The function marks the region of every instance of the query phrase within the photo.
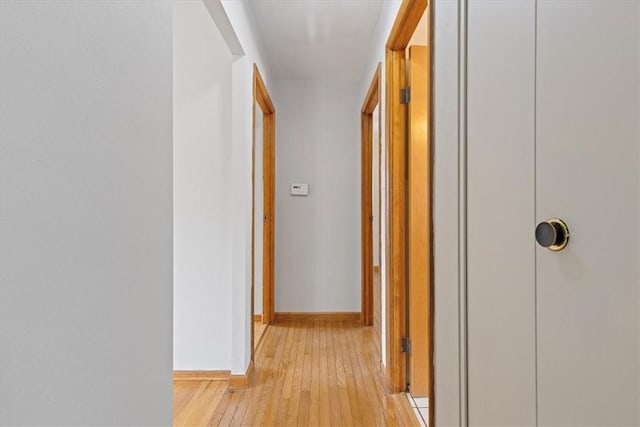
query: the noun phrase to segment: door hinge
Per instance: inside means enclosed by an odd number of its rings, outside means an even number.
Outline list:
[[[409,104],[410,100],[410,87],[404,87],[406,88],[401,88],[400,93],[400,103],[403,104]]]
[[[369,222],[373,222],[373,215],[370,215],[369,218]]]
[[[411,339],[408,337],[402,337],[401,342],[401,351],[404,353],[410,354],[411,352]]]

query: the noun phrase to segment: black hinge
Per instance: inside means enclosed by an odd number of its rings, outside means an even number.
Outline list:
[[[402,337],[401,342],[401,350],[403,353],[407,353],[410,354],[411,352],[411,341],[409,337]]]
[[[410,87],[405,87],[400,90],[400,100],[401,104],[409,104],[410,100]]]

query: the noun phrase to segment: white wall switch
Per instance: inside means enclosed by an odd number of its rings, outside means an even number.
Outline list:
[[[304,183],[292,183],[290,187],[290,191],[292,196],[307,196],[308,194],[308,184]]]

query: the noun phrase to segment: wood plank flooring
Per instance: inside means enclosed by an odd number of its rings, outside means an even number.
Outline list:
[[[174,393],[174,425],[231,426],[392,426],[419,425],[418,420],[398,410],[397,397],[385,395],[379,372],[379,357],[374,340],[374,329],[353,321],[280,321],[267,329],[255,358],[255,378],[251,388],[236,391],[220,390],[220,385],[210,381],[205,384],[177,384]]]
[[[381,322],[382,316],[381,293],[381,275],[379,267],[374,267],[373,278],[373,289],[374,311],[374,323],[373,321],[374,336],[376,348],[379,355],[381,351],[380,342],[381,344],[381,330],[382,326]]]
[[[207,426],[213,415],[220,399],[226,391],[228,382],[227,380],[174,380],[173,391],[173,405],[174,415],[173,422],[175,426]]]
[[[266,332],[267,326],[266,324],[262,323],[262,320],[255,320],[254,323],[254,349],[257,349],[260,344],[264,334]]]

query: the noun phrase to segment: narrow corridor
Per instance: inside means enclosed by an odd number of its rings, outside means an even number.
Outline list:
[[[174,385],[174,425],[219,425],[223,426],[294,425],[304,426],[397,425],[419,425],[404,395],[386,396],[379,371],[380,359],[374,341],[374,329],[353,321],[280,321],[268,328],[256,354],[256,369],[254,383],[248,390],[226,391],[226,381],[177,381]]]

